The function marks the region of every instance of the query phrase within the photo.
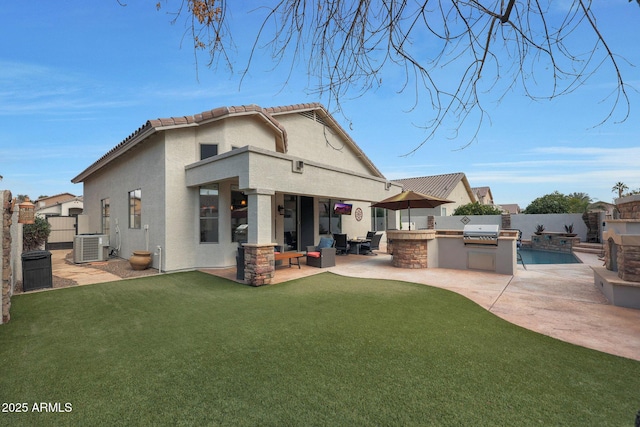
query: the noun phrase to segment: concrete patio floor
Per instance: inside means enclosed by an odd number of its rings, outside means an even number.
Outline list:
[[[328,272],[344,276],[404,281],[423,284],[450,290],[468,298],[497,316],[521,327],[581,346],[640,361],[640,310],[612,306],[594,284],[593,272],[589,265],[601,266],[602,262],[595,255],[577,253],[583,264],[545,265],[527,265],[526,271],[520,264],[516,275],[512,276],[475,271],[466,271],[436,268],[413,270],[393,267],[389,256],[382,246],[377,256],[349,255],[337,257],[336,267],[321,269],[305,265],[303,258],[300,269],[284,265],[276,268],[274,283],[280,283],[302,277]],[[54,256],[52,260],[53,275],[74,280],[80,285],[120,280],[118,276],[90,267],[66,263],[62,256]],[[225,269],[201,269],[205,272],[235,281],[236,267]]]
[[[377,256],[348,255],[337,256],[336,267],[322,269],[306,266],[302,260],[301,268],[284,266],[277,267],[274,283],[280,283],[302,277],[327,272],[345,276],[414,282],[450,290],[466,297],[503,319],[527,329],[567,342],[608,353],[640,361],[640,310],[617,307],[610,304],[599,289],[595,288],[593,272],[590,266],[602,266],[596,255],[577,253],[583,264],[527,265],[525,270],[520,264],[516,275],[512,276],[475,271],[467,271],[435,268],[415,270],[392,267],[390,255],[380,251]],[[236,268],[226,269],[204,269],[200,271],[235,280]]]

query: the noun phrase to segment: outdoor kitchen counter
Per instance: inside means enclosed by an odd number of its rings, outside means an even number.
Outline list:
[[[516,242],[518,234],[518,230],[501,230],[496,245],[464,244],[462,230],[387,230],[388,251],[393,254],[393,266],[401,268],[442,268],[482,270],[511,275],[515,274],[516,268]]]
[[[472,242],[465,243],[462,230],[439,230],[436,234],[436,242],[434,253],[430,253],[430,260],[434,260],[431,265],[446,268],[462,270],[478,270],[510,275],[515,275],[517,268],[517,257],[516,244],[518,236],[518,230],[501,230],[495,244],[480,244]]]

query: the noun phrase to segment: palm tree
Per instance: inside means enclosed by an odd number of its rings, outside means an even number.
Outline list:
[[[628,186],[626,185],[622,182],[617,182],[612,188],[612,192],[618,191],[618,196],[620,199],[623,195],[624,190],[628,190]]]

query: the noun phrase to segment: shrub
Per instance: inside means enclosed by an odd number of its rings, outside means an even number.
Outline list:
[[[492,205],[482,205],[478,202],[474,202],[468,204],[462,205],[455,209],[452,215],[500,215],[501,211]]]
[[[47,220],[36,216],[34,224],[25,224],[23,230],[23,252],[31,251],[40,248],[50,235],[51,227]]]

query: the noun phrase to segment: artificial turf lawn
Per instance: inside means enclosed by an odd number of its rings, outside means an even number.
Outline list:
[[[631,425],[640,406],[640,363],[554,340],[507,323],[465,298],[445,290],[402,282],[349,278],[326,273],[272,286],[254,289],[196,271],[16,296],[12,297],[11,322],[0,327],[0,394],[2,402],[39,402],[72,403],[71,413],[1,413],[1,424],[50,425],[420,425],[542,425],[611,426]]]

